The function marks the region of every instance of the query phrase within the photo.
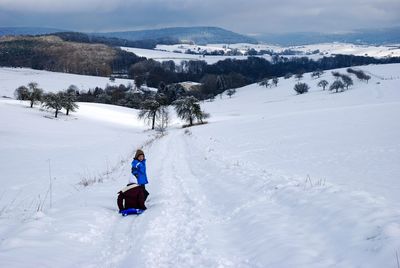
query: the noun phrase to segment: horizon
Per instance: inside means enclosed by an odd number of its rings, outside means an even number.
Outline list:
[[[400,25],[396,26],[368,28],[364,28],[352,29],[344,31],[321,32],[315,31],[297,31],[274,33],[275,32],[253,33],[247,33],[237,32],[225,27],[217,26],[198,25],[188,26],[178,26],[150,28],[130,29],[103,30],[101,31],[81,31],[76,29],[72,29],[60,28],[48,26],[27,26],[23,25],[19,26],[9,26],[0,26],[0,29],[4,28],[27,29],[36,29],[34,28],[43,29],[49,29],[68,32],[94,33],[123,32],[155,31],[167,29],[182,28],[217,28],[243,35],[254,38],[265,35],[269,34],[274,35],[279,35],[302,34],[314,34],[337,35],[348,34],[360,32],[365,31],[374,31],[385,30],[400,29]]]
[[[60,1],[40,0],[39,2],[30,0],[2,0],[0,4],[0,27],[38,27],[62,29],[81,32],[109,32],[151,30],[178,27],[201,27],[197,25],[213,25],[208,27],[218,27],[246,35],[262,34],[296,33],[329,33],[354,31],[358,29],[375,29],[400,27],[400,2],[388,0],[381,1],[369,0],[363,2],[338,0],[334,3],[315,3],[310,0],[295,1],[291,0],[269,1],[254,0],[244,3],[236,0],[228,1],[193,1],[175,0],[167,1],[151,0],[147,1],[131,0],[111,0],[105,3],[99,0],[91,0],[83,2],[75,0],[71,0],[67,3]]]

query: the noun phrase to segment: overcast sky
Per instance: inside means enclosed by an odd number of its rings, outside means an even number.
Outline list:
[[[68,30],[85,31],[101,31],[134,30],[175,26],[217,26],[245,34],[309,31],[332,32],[338,32],[361,28],[371,28],[400,26],[400,0],[236,0],[0,0],[0,26],[33,26],[59,28]]]

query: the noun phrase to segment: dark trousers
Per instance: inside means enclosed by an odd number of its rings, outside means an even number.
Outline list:
[[[139,184],[139,186],[143,188],[144,196],[144,200],[146,200],[149,194],[150,193],[146,190],[145,185],[146,184]]]

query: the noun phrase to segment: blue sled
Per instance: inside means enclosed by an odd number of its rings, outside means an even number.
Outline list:
[[[132,208],[128,208],[130,209],[126,209],[119,212],[122,216],[125,216],[133,214],[140,214],[144,212],[144,210],[140,209]]]

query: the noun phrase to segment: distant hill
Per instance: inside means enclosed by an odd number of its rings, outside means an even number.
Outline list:
[[[109,76],[114,73],[123,74],[127,74],[130,66],[144,59],[139,57],[132,53],[127,52],[120,49],[102,44],[96,44],[65,41],[58,36],[46,35],[44,36],[6,36],[0,37],[0,66],[13,67],[24,67],[42,70],[89,75],[98,76]]]
[[[153,48],[158,44],[195,43],[201,45],[213,43],[224,43],[228,44],[241,43],[250,43],[254,44],[258,42],[253,38],[220,28],[216,27],[177,27],[173,28],[168,28],[152,30],[131,31],[119,32],[81,33],[88,36],[86,39],[90,39],[90,41],[97,41],[101,43],[114,44],[118,44],[126,46],[145,48]],[[10,35],[14,36],[25,35],[42,35],[58,33],[65,37],[69,34],[69,37],[74,39],[78,37],[79,32],[72,33],[72,32],[65,30],[52,28],[30,27],[0,27],[0,36]]]
[[[74,33],[65,30],[53,28],[33,27],[0,27],[0,36],[10,35],[14,36],[25,35],[39,35],[52,34],[56,33],[66,40],[82,42],[85,38],[91,43],[97,42],[117,46],[126,46],[142,48],[153,48],[158,44],[194,43],[200,45],[215,43],[233,44],[238,43],[250,43],[255,44],[259,42],[264,42],[283,46],[300,45],[323,43],[342,42],[358,44],[377,45],[400,44],[400,27],[396,27],[377,29],[361,29],[346,33],[329,34],[314,32],[274,33],[260,35],[251,37],[243,35],[217,27],[180,27],[149,30],[117,32],[83,33],[76,32]]]
[[[56,33],[48,34],[50,35],[57,36],[66,41],[95,44],[95,43],[108,45],[115,47],[128,47],[148,49],[153,49],[159,44],[172,45],[180,42],[177,40],[165,39],[143,40],[139,40],[135,41],[118,38],[101,36],[90,34],[75,32],[60,32]]]
[[[149,30],[118,32],[96,33],[95,35],[99,36],[112,37],[134,41],[139,40],[147,40],[166,39],[177,40],[181,43],[193,42],[197,44],[224,43],[230,44],[237,43],[257,43],[257,41],[253,38],[220,28],[216,27],[177,27],[173,28],[169,28]]]
[[[332,34],[328,34],[313,32],[284,33],[280,34],[265,34],[257,36],[257,40],[268,43],[276,44],[284,46],[297,45],[302,45],[322,43],[342,42],[358,44],[376,45],[395,44],[400,44],[400,27],[391,27],[393,28],[371,29],[366,29],[356,30],[348,33]]]
[[[67,30],[58,29],[54,28],[34,27],[0,27],[0,36],[10,35],[14,36],[23,35],[39,35],[55,33],[60,32],[64,32]]]

